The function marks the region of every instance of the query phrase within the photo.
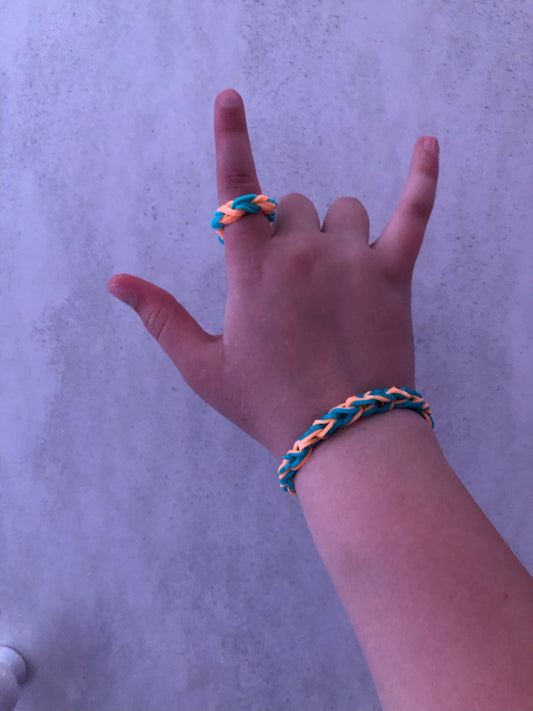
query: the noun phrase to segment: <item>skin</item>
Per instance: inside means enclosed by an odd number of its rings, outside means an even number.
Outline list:
[[[364,418],[322,442],[294,479],[297,492],[311,533],[365,653],[384,709],[395,711],[494,711],[533,708],[533,590],[530,576],[476,504],[446,460],[431,426],[412,410],[397,410]],[[397,207],[378,239],[369,246],[369,215],[356,198],[342,196],[330,206],[322,226],[312,201],[296,192],[281,197],[273,224],[261,214],[248,215],[224,229],[228,292],[222,335],[209,335],[170,293],[138,277],[122,273],[113,277],[107,287],[131,305],[197,395],[265,446],[278,462],[318,418],[353,395],[394,385],[416,389],[411,303],[412,274],[435,200],[439,166],[438,152],[425,151],[425,136],[415,143],[409,172]],[[241,96],[231,89],[220,93],[215,100],[215,135],[219,205],[247,193],[262,194],[255,170]]]
[[[369,246],[369,217],[360,200],[342,196],[330,206],[322,226],[313,203],[306,196],[294,192],[279,198],[275,222],[271,223],[261,214],[248,215],[224,229],[228,292],[222,335],[207,334],[172,294],[151,283],[127,273],[113,276],[107,288],[118,285],[134,294],[133,308],[181,373],[188,385],[206,402],[262,444],[279,460],[317,418],[351,395],[390,384],[414,388],[414,343],[411,316],[411,277],[435,199],[438,173],[438,155],[424,151],[424,136],[417,141],[400,203],[379,238]],[[230,88],[217,95],[215,103],[215,138],[219,205],[245,193],[261,193],[248,136],[243,102],[239,94]]]

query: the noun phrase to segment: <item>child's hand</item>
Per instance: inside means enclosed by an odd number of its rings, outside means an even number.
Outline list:
[[[338,198],[329,209],[322,227],[312,201],[297,192],[279,198],[271,185],[265,193],[278,202],[275,221],[271,223],[262,213],[247,215],[224,229],[224,248],[212,229],[212,235],[225,255],[228,278],[228,294],[222,335],[208,335],[171,294],[148,282],[130,275],[119,275],[110,280],[133,291],[137,301],[132,304],[146,326],[178,368],[188,385],[204,400],[262,444],[279,460],[317,419],[349,397],[373,389],[395,386],[415,389],[414,343],[411,319],[411,276],[435,200],[438,172],[438,153],[426,153],[423,137],[417,141],[400,203],[379,238],[369,247],[369,218],[363,205],[353,197]],[[219,204],[212,209],[243,194],[263,193],[256,175],[241,96],[231,89],[220,93],[215,100],[215,134]]]

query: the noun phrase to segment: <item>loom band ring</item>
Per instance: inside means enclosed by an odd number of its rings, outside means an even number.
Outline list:
[[[270,222],[274,221],[275,217],[275,209],[279,203],[263,194],[247,194],[229,201],[221,206],[214,212],[214,216],[209,225],[217,231],[219,240],[224,246],[223,234],[225,226],[231,224],[244,216],[248,213],[256,213],[262,211]]]

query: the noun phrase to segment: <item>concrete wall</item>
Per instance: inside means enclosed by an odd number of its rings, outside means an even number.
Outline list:
[[[532,570],[533,314],[533,3],[444,0],[207,2],[14,0],[3,3],[2,37],[1,430],[1,642],[21,651],[31,670],[16,711],[364,711],[380,707],[363,653],[310,537],[298,500],[279,489],[276,462],[267,450],[196,396],[134,312],[107,293],[109,277],[127,271],[171,291],[209,333],[221,333],[227,290],[223,248],[209,223],[217,206],[213,120],[214,98],[230,86],[242,94],[262,192],[275,198],[298,191],[313,199],[322,220],[334,199],[347,194],[363,200],[371,220],[371,242],[377,238],[398,202],[416,138],[427,133],[440,138],[441,168],[436,204],[414,274],[413,305],[418,389],[431,405],[441,446],[454,469],[524,565]]]

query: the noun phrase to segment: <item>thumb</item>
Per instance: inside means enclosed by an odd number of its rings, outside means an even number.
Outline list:
[[[158,342],[174,363],[186,381],[195,391],[201,375],[205,376],[216,367],[215,359],[220,350],[214,347],[221,341],[221,336],[214,336],[206,332],[177,300],[173,295],[161,288],[143,279],[127,274],[120,274],[111,278],[107,285],[109,292],[126,303],[136,311],[148,331]]]

